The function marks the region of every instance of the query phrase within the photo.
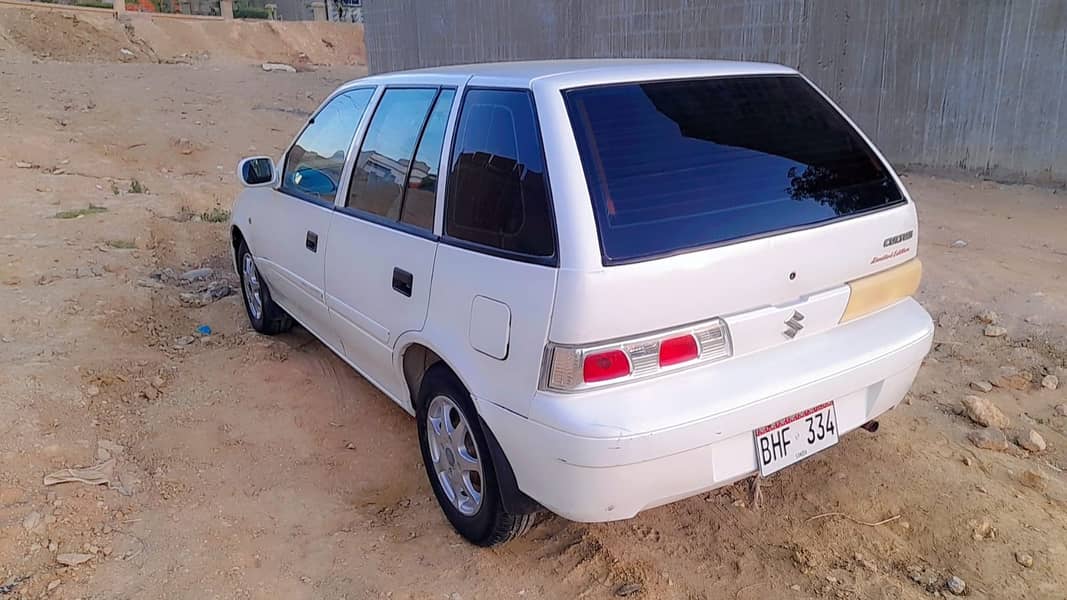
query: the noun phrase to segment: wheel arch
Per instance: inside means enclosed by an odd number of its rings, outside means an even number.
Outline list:
[[[424,340],[413,337],[397,345],[401,348],[398,354],[399,366],[408,390],[412,414],[417,413],[418,391],[424,377],[431,368],[439,364],[448,369],[470,394],[474,395],[471,387],[460,372],[442,354],[438,348]],[[494,433],[481,415],[477,415],[478,421],[490,451],[491,459],[501,494],[501,500],[506,510],[513,514],[530,514],[540,509],[540,505],[519,488],[514,471],[508,459]],[[477,401],[472,403],[477,414]]]

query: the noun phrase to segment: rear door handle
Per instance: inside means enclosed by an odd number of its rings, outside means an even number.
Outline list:
[[[412,294],[413,284],[413,276],[411,273],[399,268],[394,268],[392,276],[392,289],[409,298]]]
[[[317,233],[311,231],[307,231],[306,236],[306,242],[305,244],[307,249],[313,252],[317,252],[318,237]]]

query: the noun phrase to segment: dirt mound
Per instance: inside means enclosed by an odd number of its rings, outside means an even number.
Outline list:
[[[219,62],[227,63],[286,62],[298,65],[362,65],[366,63],[362,25],[320,22],[227,21],[132,14],[119,21],[110,11],[66,10],[35,6],[31,8],[0,7],[0,58],[25,58],[71,62]]]
[[[110,13],[81,11],[44,10],[1,7],[0,12],[0,39],[4,39],[12,54],[68,62],[110,62],[151,61],[150,56],[132,40],[128,29],[114,19]]]

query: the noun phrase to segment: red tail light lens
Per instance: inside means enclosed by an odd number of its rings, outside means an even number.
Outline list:
[[[691,335],[685,335],[677,337],[663,340],[660,344],[659,353],[659,365],[663,367],[689,361],[695,359],[699,356],[699,351],[696,339]]]
[[[585,383],[591,383],[605,381],[627,376],[631,371],[630,363],[625,353],[620,350],[611,350],[586,356],[583,365],[583,378]]]

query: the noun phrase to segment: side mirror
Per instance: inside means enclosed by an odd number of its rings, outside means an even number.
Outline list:
[[[274,180],[275,167],[272,159],[268,157],[252,157],[241,160],[237,167],[237,172],[238,178],[242,184],[248,187],[260,187],[270,185]]]

